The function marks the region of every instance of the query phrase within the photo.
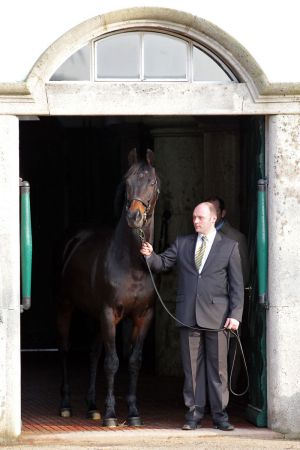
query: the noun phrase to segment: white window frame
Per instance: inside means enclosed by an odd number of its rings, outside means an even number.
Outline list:
[[[189,39],[175,33],[165,32],[153,29],[134,29],[129,31],[127,30],[110,33],[94,39],[87,44],[90,48],[90,78],[89,82],[155,82],[182,82],[205,83],[238,83],[239,81],[230,68],[220,58],[207,48],[202,45],[197,43],[191,39]],[[140,36],[140,76],[135,78],[118,77],[106,78],[97,77],[97,51],[96,47],[98,42],[113,35],[120,35],[126,33],[138,33]],[[187,44],[186,67],[186,77],[176,78],[145,78],[144,71],[144,35],[151,33],[155,33],[172,37],[183,41]],[[228,81],[193,80],[193,76],[194,72],[193,67],[193,49],[194,47],[205,53],[209,57],[223,70],[228,77]],[[56,82],[71,83],[75,80],[50,80],[50,82]]]
[[[147,30],[135,30],[129,31],[127,30],[122,33],[113,33],[120,35],[124,33],[138,33],[140,36],[140,76],[135,78],[131,78],[111,77],[112,78],[104,77],[106,78],[97,77],[97,51],[96,47],[98,42],[110,36],[107,35],[103,37],[94,39],[92,43],[92,52],[94,55],[94,63],[93,67],[94,71],[93,74],[92,81],[97,82],[101,82],[110,81],[108,82],[119,81],[121,82],[126,81],[151,82],[173,82],[185,82],[190,81],[190,71],[191,49],[189,41],[177,35],[169,33],[162,33],[161,31]],[[153,34],[157,34],[169,36],[184,42],[187,44],[186,73],[186,77],[176,78],[145,78],[144,63],[144,38],[145,34]]]

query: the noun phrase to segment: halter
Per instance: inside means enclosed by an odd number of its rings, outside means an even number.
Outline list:
[[[140,202],[145,208],[145,212],[144,210],[143,216],[144,224],[150,216],[148,216],[148,214],[151,208],[152,202],[154,195],[156,196],[156,200],[155,198],[156,201],[158,197],[160,192],[157,186],[158,186],[158,182],[156,177],[155,179],[155,182],[153,186],[154,188],[151,196],[147,203],[145,203],[142,199],[138,197],[134,197],[130,199],[127,199],[126,206],[126,210],[130,209],[129,208],[129,207],[134,200]]]

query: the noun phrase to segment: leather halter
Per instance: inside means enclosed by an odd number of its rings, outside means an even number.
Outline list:
[[[155,184],[153,185],[154,187],[152,194],[147,204],[140,198],[138,197],[134,197],[130,199],[127,199],[126,204],[126,210],[128,210],[131,204],[134,200],[142,204],[145,208],[145,210],[143,214],[144,224],[150,216],[148,216],[148,214],[151,208],[152,204],[153,197],[156,196],[155,201],[156,201],[158,197],[160,192],[157,186],[158,186],[158,182],[156,177],[155,179]]]

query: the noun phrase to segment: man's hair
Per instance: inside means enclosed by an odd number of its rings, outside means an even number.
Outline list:
[[[219,204],[221,212],[224,210],[225,210],[225,203],[223,199],[217,196],[212,196],[208,198],[204,201],[207,202],[212,202],[217,201]]]

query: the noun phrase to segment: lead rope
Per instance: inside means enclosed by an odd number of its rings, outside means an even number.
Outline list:
[[[231,393],[235,396],[241,396],[245,395],[249,388],[249,375],[246,361],[239,334],[235,331],[226,329],[228,331],[235,337],[237,341],[234,353],[232,365],[229,378],[228,386]],[[241,353],[247,381],[246,384],[246,388],[241,393],[237,393],[233,391],[232,386],[232,377],[234,366],[236,360],[237,348],[237,342],[239,345],[240,351]],[[167,307],[162,299],[158,290],[151,270],[146,257],[144,257],[144,260],[148,269],[152,283],[158,298],[162,306],[169,316],[175,321],[181,325],[194,331],[211,331],[216,332],[225,331],[225,328],[213,329],[204,328],[196,327],[192,327],[187,325],[182,322],[171,313]],[[145,235],[143,229],[136,229],[138,235],[142,243],[146,242],[145,241]],[[229,348],[229,339],[227,339],[228,343]]]

